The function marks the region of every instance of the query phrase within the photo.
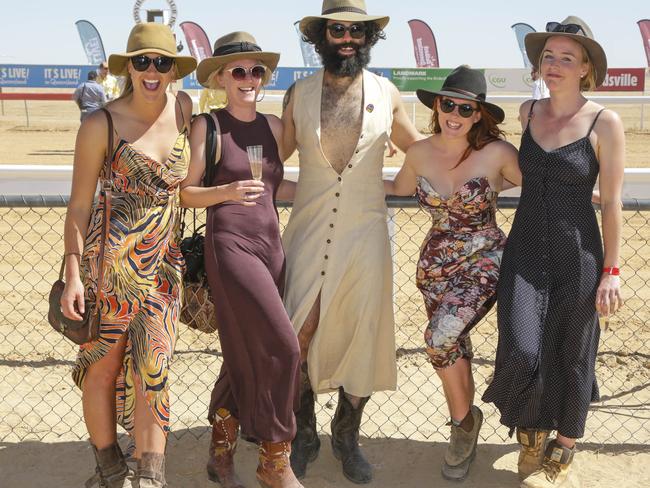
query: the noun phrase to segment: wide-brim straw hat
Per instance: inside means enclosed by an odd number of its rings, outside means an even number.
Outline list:
[[[367,14],[365,0],[323,0],[322,7],[322,12],[320,16],[309,16],[305,17],[300,21],[299,28],[304,35],[308,25],[315,21],[322,19],[349,22],[376,22],[381,30],[388,24],[390,18],[387,16],[372,16]]]
[[[163,24],[151,22],[136,24],[131,31],[128,38],[126,52],[119,54],[111,54],[109,58],[109,70],[113,75],[122,76],[128,74],[127,65],[131,57],[149,53],[152,53],[173,58],[175,61],[178,79],[182,78],[193,72],[196,68],[197,62],[195,58],[190,56],[178,56],[177,51],[176,42],[173,34],[169,26]]]
[[[569,16],[563,21],[555,26],[553,31],[549,32],[544,32],[530,33],[525,36],[525,45],[528,57],[533,66],[539,69],[539,62],[540,56],[548,39],[555,36],[567,37],[581,44],[586,50],[595,69],[596,77],[596,87],[600,86],[604,81],[607,73],[607,60],[606,55],[601,45],[595,40],[592,32],[587,23],[578,17],[574,16]],[[571,25],[575,25],[581,28],[583,32],[573,33],[566,32],[562,31]]]
[[[423,104],[432,109],[436,96],[444,96],[452,98],[474,101],[484,106],[489,113],[496,119],[497,123],[501,123],[505,118],[505,112],[498,106],[486,101],[486,96],[487,86],[484,74],[480,70],[472,69],[466,66],[460,66],[452,71],[447,77],[443,83],[441,90],[437,91],[432,91],[419,88],[416,92],[418,98]]]
[[[208,79],[212,73],[230,62],[242,59],[257,59],[273,72],[277,67],[280,57],[279,53],[263,51],[253,36],[246,32],[239,31],[230,33],[220,38],[215,42],[214,47],[213,56],[205,59],[200,62],[197,69],[197,79],[201,85],[209,88]]]

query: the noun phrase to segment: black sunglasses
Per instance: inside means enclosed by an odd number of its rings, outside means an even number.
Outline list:
[[[576,34],[580,33],[585,36],[587,36],[583,29],[580,25],[571,23],[569,24],[562,24],[558,22],[548,22],[546,25],[546,31],[549,32],[567,33],[572,34]]]
[[[146,71],[152,62],[159,73],[168,73],[174,64],[174,59],[170,57],[163,56],[159,56],[155,58],[151,58],[145,55],[139,55],[130,58],[131,62],[133,66],[136,71],[142,72]]]
[[[446,113],[450,113],[454,111],[455,107],[458,107],[458,114],[464,118],[468,118],[472,116],[474,112],[480,110],[467,103],[458,104],[452,100],[447,98],[443,98],[440,102],[440,108],[442,112]]]
[[[239,81],[244,81],[249,73],[251,78],[255,80],[259,80],[263,78],[266,72],[266,67],[262,65],[256,65],[250,68],[245,68],[240,66],[228,69],[226,71],[230,72],[234,80]]]
[[[356,23],[349,26],[344,25],[339,23],[335,23],[327,26],[327,28],[331,36],[336,39],[340,39],[343,38],[346,32],[349,32],[351,37],[354,39],[360,39],[364,37],[366,33],[366,26],[362,23]]]

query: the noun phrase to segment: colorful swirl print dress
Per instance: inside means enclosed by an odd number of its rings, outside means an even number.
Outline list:
[[[140,388],[158,423],[166,434],[169,429],[168,369],[176,341],[184,260],[180,250],[179,185],[186,175],[189,163],[189,144],[185,121],[167,160],[159,162],[139,151],[123,139],[119,140],[112,159],[110,177],[113,187],[112,208],[110,216],[110,235],[105,247],[103,295],[101,302],[100,338],[81,346],[73,372],[73,380],[82,389],[87,368],[107,354],[124,333],[128,334],[123,366],[116,382],[117,421],[129,432],[134,428],[135,388]],[[81,277],[86,289],[95,291],[98,272],[102,211],[104,200],[101,196],[92,209],[81,266]],[[88,298],[94,301],[94,293],[90,291]]]
[[[505,236],[497,226],[495,217],[496,211],[497,192],[492,190],[486,177],[471,178],[447,199],[443,198],[424,177],[418,176],[417,195],[420,206],[431,214],[432,226],[421,247],[417,269],[416,284],[423,296],[429,321],[425,331],[426,351],[434,368],[444,368],[452,365],[460,358],[472,359],[472,350],[469,332],[486,314],[496,301],[496,289]]]

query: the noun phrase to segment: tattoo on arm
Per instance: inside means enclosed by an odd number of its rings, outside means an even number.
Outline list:
[[[287,107],[290,102],[292,93],[295,86],[294,82],[287,90],[283,99],[283,103],[282,112],[284,113]]]

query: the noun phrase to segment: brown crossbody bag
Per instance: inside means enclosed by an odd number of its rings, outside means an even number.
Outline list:
[[[52,286],[49,296],[49,302],[48,321],[53,328],[75,343],[80,345],[98,339],[101,316],[100,305],[103,293],[104,263],[105,248],[108,237],[111,211],[112,195],[111,168],[111,160],[113,145],[113,124],[111,115],[107,110],[102,108],[106,114],[108,125],[108,143],[106,157],[104,163],[103,174],[100,178],[100,194],[104,200],[102,216],[102,229],[100,239],[99,258],[97,289],[95,294],[96,300],[93,302],[86,300],[84,310],[83,319],[78,321],[73,320],[64,316],[61,309],[61,298],[65,285],[64,281],[65,255],[60,268],[59,278]]]

